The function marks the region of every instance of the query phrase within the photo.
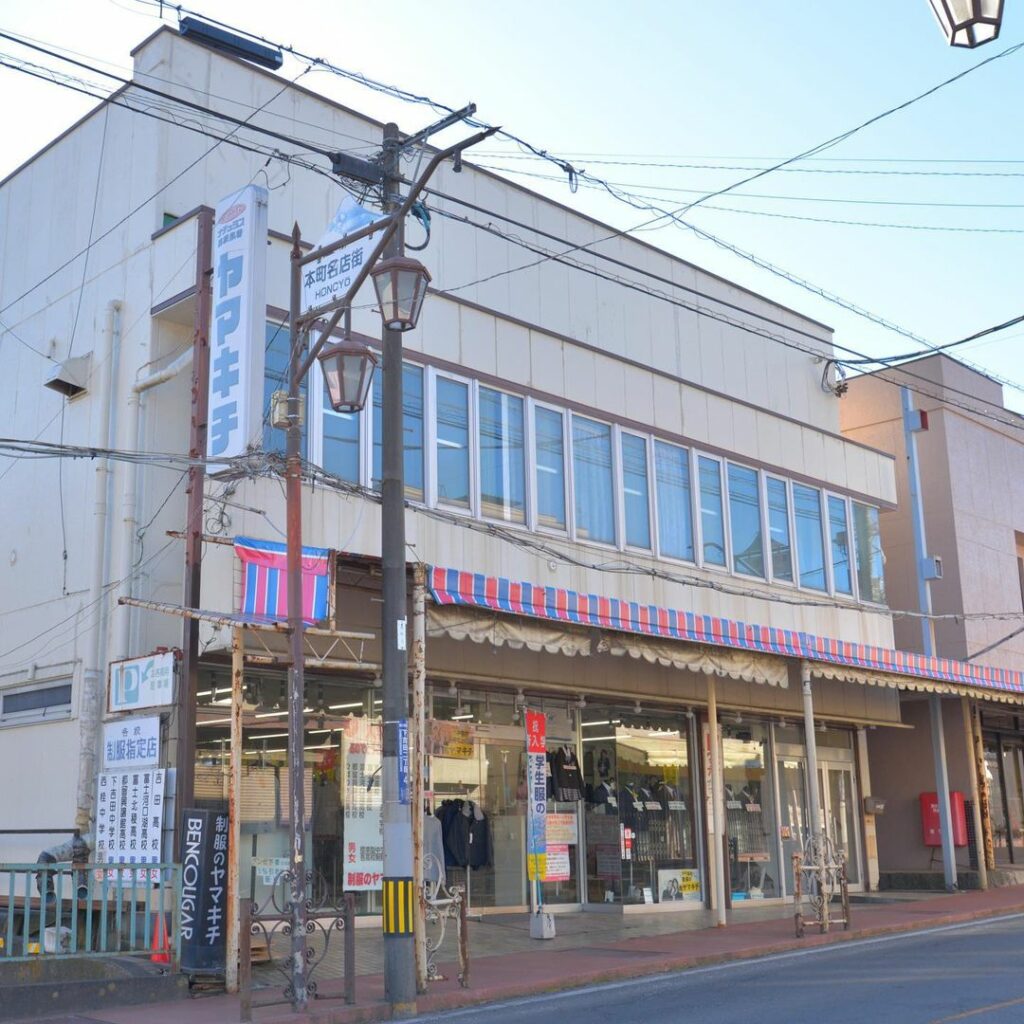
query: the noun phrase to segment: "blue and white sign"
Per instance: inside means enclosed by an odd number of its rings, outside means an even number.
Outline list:
[[[123,718],[103,725],[103,768],[109,770],[120,770],[158,766],[160,761],[160,716]]]
[[[109,670],[108,701],[108,711],[113,712],[131,711],[171,705],[174,701],[176,666],[176,660],[173,652],[165,652],[111,663]]]
[[[363,238],[303,267],[302,294],[302,310],[319,309],[343,296],[350,287],[362,267],[369,259],[379,240],[379,235],[375,234]],[[349,196],[345,196],[318,243],[319,248],[332,244],[376,221],[386,219],[382,213],[368,210],[357,203]]]
[[[252,445],[259,445],[262,439],[262,418],[266,305],[265,296],[268,194],[266,189],[251,184],[221,200],[216,207],[213,232],[213,308],[210,338],[209,404],[207,450],[208,458],[230,458],[244,454]]]
[[[409,720],[405,718],[397,720],[397,766],[398,798],[400,804],[411,804],[410,763]]]

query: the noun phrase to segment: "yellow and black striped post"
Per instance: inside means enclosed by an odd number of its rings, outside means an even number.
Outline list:
[[[412,935],[414,930],[414,886],[412,877],[383,878],[383,935]]]

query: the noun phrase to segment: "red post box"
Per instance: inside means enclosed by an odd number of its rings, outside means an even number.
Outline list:
[[[935,792],[919,794],[923,841],[924,845],[930,847],[938,847],[942,846],[938,798]],[[967,833],[964,794],[958,791],[951,791],[950,796],[951,819],[954,847],[967,847]]]

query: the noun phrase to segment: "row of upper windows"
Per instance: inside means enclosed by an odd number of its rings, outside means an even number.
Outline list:
[[[876,507],[668,441],[409,362],[403,367],[405,483],[410,499],[540,531],[558,532],[574,539],[639,551],[749,577],[884,605],[883,557]],[[381,373],[375,373],[371,401],[360,415],[332,411],[315,366],[312,388],[323,396],[304,438],[310,460],[344,480],[379,490],[381,475]],[[269,408],[271,392],[282,388],[288,335],[269,324],[264,405]],[[284,433],[266,427],[264,440],[267,450],[282,450]]]

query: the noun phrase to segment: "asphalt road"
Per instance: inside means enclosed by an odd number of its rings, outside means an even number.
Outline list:
[[[665,1024],[909,1024],[1021,1024],[1024,1020],[1024,914],[992,921],[867,940],[700,969],[419,1017],[417,1021],[443,1021],[448,1024]]]

